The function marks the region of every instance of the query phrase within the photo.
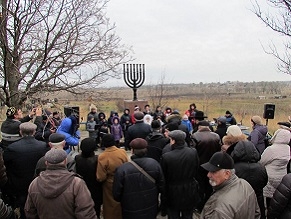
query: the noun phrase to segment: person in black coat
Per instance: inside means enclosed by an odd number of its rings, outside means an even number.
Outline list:
[[[234,148],[231,154],[234,161],[235,172],[238,177],[244,179],[251,185],[254,190],[256,194],[261,213],[261,219],[265,219],[265,210],[263,193],[263,189],[266,185],[268,181],[268,177],[266,169],[263,165],[258,162],[261,158],[260,154],[252,142],[248,141],[239,141]]]
[[[147,144],[148,142],[147,153],[147,157],[153,158],[154,159],[160,163],[163,148],[168,144],[169,140],[169,139],[164,136],[161,132],[161,126],[159,121],[155,120],[151,123],[151,125],[153,132],[149,134],[146,138]]]
[[[270,219],[290,219],[291,217],[291,173],[285,175],[273,195],[273,197],[270,202],[270,205],[267,212],[267,218]]]
[[[185,219],[192,218],[193,211],[198,203],[198,184],[195,179],[197,174],[198,169],[199,161],[198,155],[196,149],[187,147],[187,143],[185,141],[186,135],[183,131],[179,130],[175,130],[168,133],[172,150],[162,155],[161,164],[162,169],[164,174],[166,186],[165,191],[165,196],[167,212],[169,218],[180,218]]]
[[[10,196],[16,197],[16,205],[20,207],[21,218],[25,218],[24,213],[24,206],[28,192],[28,188],[33,179],[34,174],[36,165],[39,159],[48,151],[47,144],[44,142],[36,140],[34,136],[37,126],[30,122],[26,122],[19,125],[21,136],[22,134],[22,139],[13,143],[8,146],[6,150],[3,154],[4,163],[6,167],[7,171],[8,181],[5,188],[5,192],[8,192]]]
[[[150,176],[147,176],[143,173],[135,166],[131,162],[127,162],[118,167],[116,171],[114,176],[113,187],[113,196],[116,201],[121,202],[122,210],[122,215],[123,219],[155,219],[157,215],[158,211],[158,197],[159,193],[163,193],[164,183],[164,179],[162,170],[159,164],[156,160],[149,158],[145,156],[147,151],[147,143],[144,139],[140,138],[136,138],[130,142],[130,146],[133,150],[133,154],[130,159],[143,169]]]
[[[225,135],[226,137],[226,133],[228,126],[227,128],[226,122],[226,118],[224,117],[219,117],[217,120],[217,127],[215,131],[215,133],[216,133],[220,136],[221,142],[222,140],[222,139]]]
[[[125,137],[125,146],[126,150],[130,149],[130,147],[129,145],[132,140],[136,138],[141,138],[146,139],[147,136],[152,132],[151,127],[151,126],[143,122],[144,115],[142,112],[138,111],[134,113],[134,117],[136,122],[131,126],[128,129],[127,135]]]
[[[80,148],[82,152],[78,156],[77,154],[75,158],[76,164],[76,173],[77,173],[83,177],[83,179],[86,183],[89,190],[91,194],[91,196],[95,204],[95,209],[98,219],[100,218],[101,207],[103,198],[102,195],[102,183],[98,182],[96,179],[96,174],[98,159],[98,155],[95,155],[94,150],[95,150],[95,146],[96,144],[95,139],[91,138],[86,138],[81,141],[81,143]]]

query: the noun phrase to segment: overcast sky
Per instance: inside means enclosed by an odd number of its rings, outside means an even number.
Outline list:
[[[152,0],[111,0],[107,6],[107,15],[112,23],[117,24],[116,32],[122,39],[123,45],[132,46],[134,53],[132,54],[136,59],[133,63],[144,63],[146,67],[146,84],[155,84],[159,82],[162,74],[166,75],[165,83],[186,83],[238,81],[248,82],[255,81],[291,81],[291,76],[280,72],[276,68],[277,60],[272,56],[265,53],[262,46],[267,47],[272,42],[276,43],[278,48],[282,48],[282,36],[270,30],[250,11],[252,4],[250,0]],[[111,85],[125,86],[123,79],[117,80],[110,79],[106,84]]]

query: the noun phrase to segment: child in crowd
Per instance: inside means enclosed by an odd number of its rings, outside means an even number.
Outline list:
[[[111,126],[111,133],[114,137],[114,139],[116,143],[115,147],[116,146],[119,147],[120,139],[123,137],[122,132],[123,134],[122,127],[119,122],[119,118],[118,117],[114,117],[112,121],[113,121],[113,124]]]
[[[181,124],[183,124],[187,127],[187,131],[190,133],[192,133],[193,129],[192,125],[187,115],[185,114],[183,117],[182,122],[181,120]]]

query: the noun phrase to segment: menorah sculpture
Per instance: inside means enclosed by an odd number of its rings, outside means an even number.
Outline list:
[[[132,88],[133,90],[133,101],[139,100],[137,98],[137,88],[141,87],[145,80],[145,64],[123,64],[123,70],[124,80],[128,87]]]

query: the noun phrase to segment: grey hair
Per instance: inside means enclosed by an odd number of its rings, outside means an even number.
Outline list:
[[[33,136],[37,128],[37,125],[33,124],[35,123],[30,122],[23,122],[25,123],[21,123],[19,127],[21,132],[21,135],[24,136]]]
[[[229,170],[233,176],[234,173],[235,175],[235,169],[221,169],[225,171]]]

